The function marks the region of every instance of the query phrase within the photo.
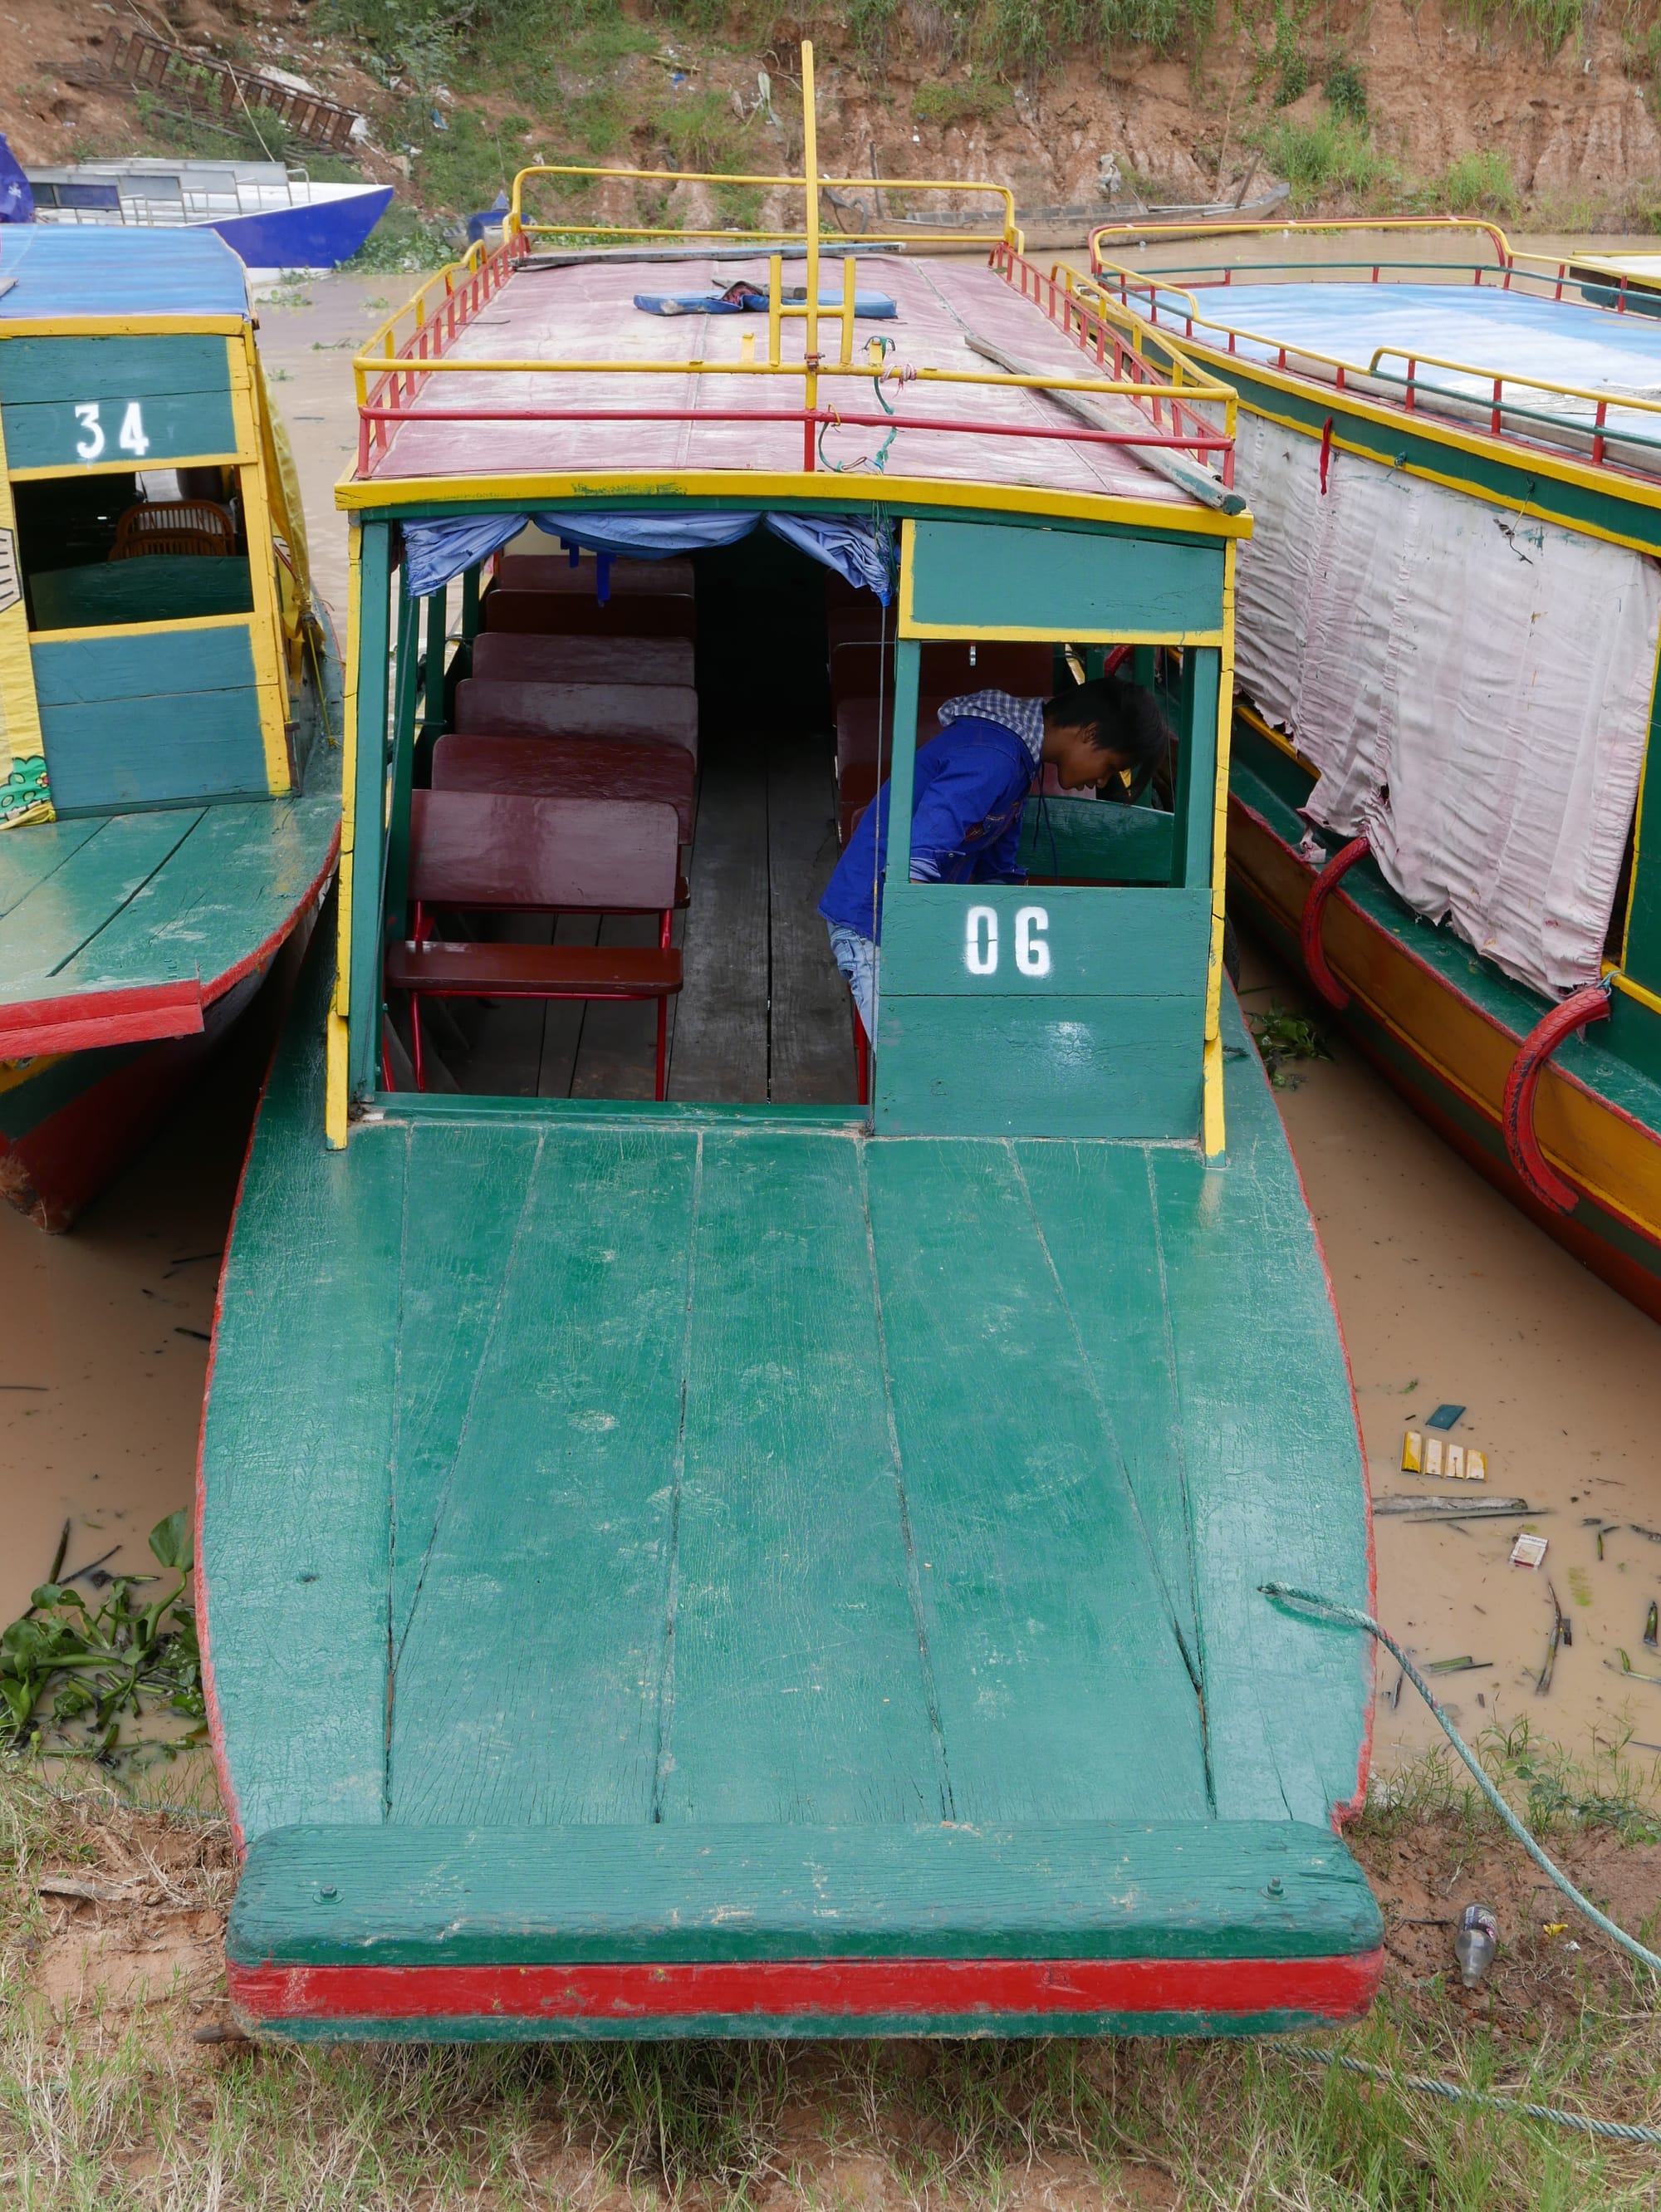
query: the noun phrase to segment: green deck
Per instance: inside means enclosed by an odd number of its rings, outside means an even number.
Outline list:
[[[298,1925],[282,1881],[347,1852],[399,1958],[444,1958],[446,1907],[409,1868],[446,1828],[506,1832],[616,1868],[615,1947],[677,1923],[673,1876],[626,1874],[666,1826],[714,1846],[737,1825],[775,1865],[814,1863],[834,1832],[840,1882],[869,1894],[908,1832],[951,1822],[1007,1830],[1015,1854],[1058,1826],[1098,1851],[1154,1822],[1202,1837],[1177,1917],[1265,1956],[1375,1943],[1378,1921],[1329,1825],[1357,1788],[1371,1667],[1358,1639],[1277,1613],[1258,1593],[1271,1577],[1365,1603],[1368,1545],[1355,1423],[1323,1267],[1271,1096],[1231,1012],[1228,1164],[1207,1170],[1192,1145],[865,1137],[853,1112],[400,1098],[334,1155],[321,1145],[320,973],[273,1076],[228,1260],[204,1445],[203,1559],[215,1693],[236,1819],[256,1849],[229,1942],[233,1959],[264,1956],[272,1910],[288,1913],[291,1957],[364,1955],[312,1881]],[[1316,1905],[1240,1917],[1228,1885],[1259,1845],[1227,1823],[1265,1823],[1337,1874]],[[1072,1913],[1069,1942],[1168,1944],[1173,1901],[1154,1885]],[[1011,1892],[966,1849],[934,1889],[947,1920],[986,1935],[974,1900]],[[919,1892],[899,1879],[886,1893],[892,1942],[932,1942]],[[782,1941],[798,1883],[761,1881],[751,1939]],[[479,1854],[480,1905],[512,1890],[512,1848]]]
[[[27,827],[0,836],[0,1006],[198,981],[205,988],[235,969],[290,924],[296,907],[324,869],[340,817],[338,784],[295,799],[99,816]]]

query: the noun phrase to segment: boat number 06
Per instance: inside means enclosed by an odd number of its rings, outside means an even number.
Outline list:
[[[1049,918],[1046,908],[1028,905],[1016,910],[1014,927],[1015,968],[1023,975],[1038,979],[1049,975],[1052,959],[1047,937]],[[987,976],[997,974],[1000,955],[998,913],[988,905],[974,905],[967,910],[965,927],[965,964],[971,975]]]
[[[101,416],[101,402],[76,403],[74,411],[82,434],[75,448],[79,459],[88,463],[97,461],[106,453],[107,432]],[[148,453],[150,443],[144,427],[141,404],[136,400],[125,404],[116,440],[118,451],[141,459]]]

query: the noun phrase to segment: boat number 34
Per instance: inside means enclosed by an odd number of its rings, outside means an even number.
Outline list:
[[[1049,917],[1046,908],[1031,904],[1017,909],[1014,918],[1013,955],[1015,969],[1025,977],[1043,978],[1051,973],[1052,957],[1048,939]],[[967,909],[965,920],[964,960],[968,973],[978,977],[997,975],[1000,964],[1000,919],[997,910],[988,905],[973,905]]]
[[[79,459],[92,464],[104,456],[108,447],[110,429],[104,418],[103,402],[93,401],[75,404],[74,411],[82,433],[75,448]],[[118,452],[142,459],[148,453],[151,444],[144,426],[141,403],[133,400],[125,404],[115,435]],[[112,403],[112,415],[122,403]]]

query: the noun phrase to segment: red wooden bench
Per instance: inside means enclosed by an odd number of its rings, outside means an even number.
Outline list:
[[[573,567],[567,553],[512,553],[503,556],[497,576],[497,588],[557,592],[595,599],[598,591],[595,558],[586,554]],[[618,556],[609,564],[609,593],[612,596],[695,596],[694,571],[690,559],[676,557],[652,561]]]
[[[677,878],[679,824],[674,807],[659,802],[550,799],[470,792],[419,789],[411,794],[409,890],[414,909],[411,939],[389,948],[385,975],[387,988],[409,994],[412,1055],[418,1090],[425,1087],[420,1003],[422,996],[657,1001],[656,1098],[665,1097],[667,1000],[682,988],[682,955],[670,941]],[[435,906],[530,912],[659,913],[659,945],[611,948],[433,941],[427,936],[428,911]]]
[[[603,739],[682,748],[697,760],[698,696],[691,688],[522,682],[472,676],[456,686],[455,728],[465,732],[502,737],[571,737],[592,741]]]
[[[1041,641],[974,641],[973,665],[970,641],[927,641],[921,645],[919,682],[923,693],[946,697],[986,689],[1001,690],[1021,697],[1050,697],[1055,689],[1052,647]],[[893,649],[873,639],[851,640],[834,645],[829,658],[833,703],[839,706],[846,699],[892,695],[894,685]]]
[[[836,708],[836,770],[839,805],[839,836],[844,846],[858,816],[889,770],[892,738],[893,702],[891,696],[883,702],[880,746],[878,733],[878,702],[874,697],[846,701]],[[917,728],[920,745],[938,732],[937,714],[942,697],[925,697],[919,701]]]
[[[548,798],[647,801],[674,806],[681,844],[690,844],[693,836],[695,770],[692,757],[680,746],[597,741],[581,738],[532,738],[452,732],[438,739],[432,758],[432,781],[434,790],[465,790]]]
[[[517,589],[496,585],[485,593],[480,604],[485,629],[514,634],[693,639],[696,634],[695,600],[686,595],[613,593],[603,606],[591,592]]]
[[[694,686],[694,651],[690,641],[676,638],[598,638],[483,631],[476,637],[472,647],[471,676],[517,681],[599,684],[639,687]]]

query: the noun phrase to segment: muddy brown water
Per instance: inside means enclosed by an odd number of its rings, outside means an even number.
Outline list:
[[[1438,1680],[1446,1704],[1467,1732],[1522,1720],[1583,1759],[1623,1734],[1661,1756],[1661,1688],[1618,1672],[1622,1649],[1638,1670],[1661,1675],[1661,1656],[1641,1642],[1649,1603],[1661,1601],[1661,1339],[1654,1327],[1545,1238],[1451,1153],[1340,1038],[1332,1060],[1296,1063],[1279,1100],[1325,1246],[1349,1353],[1375,1498],[1450,1497],[1456,1486],[1399,1472],[1403,1431],[1445,1401],[1467,1407],[1452,1437],[1488,1453],[1487,1496],[1525,1499],[1529,1518],[1435,1527],[1381,1513],[1376,1522],[1379,1613],[1422,1662],[1468,1657],[1478,1666]],[[64,1519],[70,1520],[70,1570],[113,1553],[106,1570],[148,1567],[147,1530],[191,1497],[216,1276],[264,1060],[257,1020],[241,1033],[157,1139],[66,1237],[51,1238],[0,1207],[0,1621],[15,1615],[50,1566]],[[345,542],[332,492],[355,448],[350,354],[410,279],[318,279],[261,304],[261,343],[297,449],[319,588],[339,618],[345,602]],[[1394,1705],[1395,1666],[1380,1667],[1374,1757],[1385,1771],[1437,1736],[1409,1686]],[[1246,1006],[1305,1006],[1292,980],[1247,943]],[[1553,1627],[1552,1589],[1573,1626],[1547,1693],[1536,1691]],[[1528,1528],[1548,1538],[1539,1571],[1508,1564],[1516,1534]]]

